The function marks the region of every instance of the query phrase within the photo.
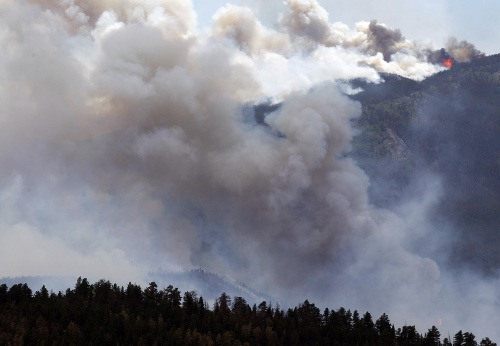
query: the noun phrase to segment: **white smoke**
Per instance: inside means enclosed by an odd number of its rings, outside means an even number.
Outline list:
[[[432,198],[411,208],[422,214],[394,213],[373,208],[368,201],[368,177],[347,155],[353,135],[351,121],[361,114],[360,106],[341,93],[335,81],[356,78],[379,81],[379,72],[392,72],[419,80],[444,68],[428,62],[423,50],[396,31],[376,22],[361,23],[352,31],[342,23],[331,23],[327,12],[315,1],[286,1],[289,11],[280,18],[280,28],[266,28],[249,8],[227,5],[215,13],[212,30],[204,34],[196,28],[196,16],[188,1],[147,0],[111,1],[5,1],[0,4],[0,128],[0,263],[4,263],[0,275],[80,275],[129,281],[160,267],[169,269],[199,267],[230,276],[294,303],[306,298],[331,306],[337,304],[380,312],[397,313],[392,319],[412,321],[428,329],[437,308],[449,319],[448,329],[471,328],[491,336],[494,331],[474,324],[472,317],[461,321],[455,318],[456,308],[447,306],[460,293],[452,287],[453,280],[430,258],[421,255],[411,246],[412,239],[427,235],[426,212],[432,205]],[[265,127],[244,117],[249,106],[269,99],[283,101],[282,107],[267,117]],[[463,294],[484,313],[496,298],[489,290],[499,283],[481,285],[486,292],[477,302],[469,289]]]

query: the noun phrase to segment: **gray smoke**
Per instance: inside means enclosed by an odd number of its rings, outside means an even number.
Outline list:
[[[479,325],[473,315],[463,321],[457,319],[455,306],[447,306],[460,296],[470,299],[478,314],[487,313],[497,298],[491,292],[499,282],[476,283],[489,293],[476,299],[474,289],[455,290],[455,281],[434,260],[412,247],[414,239],[426,237],[433,228],[425,217],[434,204],[439,184],[432,176],[419,197],[397,212],[373,208],[368,199],[368,177],[348,155],[354,132],[350,122],[361,114],[360,105],[346,97],[334,80],[359,77],[379,82],[378,72],[395,72],[418,79],[444,69],[421,58],[399,32],[376,23],[360,23],[354,32],[341,23],[330,23],[327,12],[315,1],[287,1],[289,11],[282,16],[280,29],[267,29],[248,8],[227,5],[215,15],[212,31],[200,34],[189,1],[7,1],[0,3],[0,119],[0,248],[1,276],[38,275],[104,277],[116,281],[144,280],[149,270],[199,267],[232,277],[294,304],[308,298],[326,306],[343,305],[380,314],[387,311],[397,321],[409,320],[425,329],[442,318],[447,329],[470,328],[494,336],[489,325]],[[266,117],[266,127],[244,116],[250,106],[269,99],[282,101],[282,107]]]
[[[431,62],[435,64],[441,64],[447,59],[448,59],[452,58],[450,54],[444,48],[440,48],[442,49],[436,50],[431,52],[430,50],[428,53],[428,58],[429,62]]]
[[[400,29],[393,29],[388,27],[384,25],[378,24],[376,20],[370,22],[369,27],[369,32],[368,37],[371,47],[374,52],[381,52],[383,55],[385,61],[390,61],[393,54],[400,50],[398,45],[405,42],[405,40],[401,33]]]
[[[442,48],[438,50],[432,51],[427,51],[428,61],[432,63],[437,64],[443,63],[444,59],[453,59],[454,61],[461,62],[471,61],[482,58],[486,55],[482,51],[477,50],[473,44],[466,41],[459,41],[455,38],[451,37],[446,44],[446,48]]]
[[[334,36],[331,24],[329,20],[329,15],[325,9],[321,7],[317,1],[306,1],[290,0],[285,2],[288,6],[290,10],[290,13],[283,17],[281,23],[293,36],[303,37],[314,42],[321,43],[330,46],[337,44],[338,42]]]
[[[446,49],[449,53],[456,61],[460,62],[469,61],[484,57],[485,54],[477,49],[475,47],[473,44],[463,40],[459,42],[456,38],[452,37],[448,41],[446,45]]]

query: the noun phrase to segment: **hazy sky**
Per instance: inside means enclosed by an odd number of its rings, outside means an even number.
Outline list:
[[[400,29],[407,38],[413,40],[430,40],[437,46],[443,45],[450,36],[454,36],[461,40],[466,40],[476,45],[477,48],[489,54],[495,54],[500,52],[500,31],[498,27],[498,20],[500,16],[500,1],[494,0],[469,1],[465,0],[431,0],[411,1],[389,0],[320,0],[319,2],[329,13],[331,22],[343,22],[352,28],[354,23],[365,20],[369,21],[375,19],[392,27]],[[209,25],[212,13],[227,3],[245,5],[257,10],[261,19],[268,25],[272,25],[277,15],[286,9],[281,0],[231,0],[192,0],[198,14],[198,19],[201,26]]]

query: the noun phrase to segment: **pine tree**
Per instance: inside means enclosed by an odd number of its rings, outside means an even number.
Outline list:
[[[497,344],[492,342],[487,336],[486,338],[482,339],[481,343],[480,341],[480,346],[497,346]]]
[[[475,335],[469,332],[465,332],[463,335],[464,343],[463,341],[463,346],[477,346],[477,342],[475,340]]]
[[[454,337],[453,346],[462,346],[464,342],[464,337],[462,332],[460,329],[460,331],[456,333]]]
[[[397,338],[398,344],[403,345],[418,345],[420,342],[420,336],[416,330],[415,326],[403,326],[402,330],[398,330],[398,334]]]
[[[440,333],[438,329],[434,326],[432,326],[428,331],[423,339],[423,345],[426,346],[437,346],[441,344],[440,341]]]
[[[376,322],[375,324],[378,334],[380,340],[383,345],[390,345],[394,344],[395,340],[395,332],[394,327],[390,322],[388,315],[384,313]]]

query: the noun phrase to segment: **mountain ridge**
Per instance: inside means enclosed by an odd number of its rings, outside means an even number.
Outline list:
[[[421,177],[429,174],[439,178],[442,184],[443,191],[434,214],[434,219],[439,220],[454,229],[451,261],[458,261],[494,276],[500,266],[500,257],[495,250],[500,241],[500,235],[498,231],[500,203],[500,125],[500,53],[469,62],[457,63],[451,68],[414,83],[403,78],[391,77],[379,85],[372,85],[352,98],[362,103],[362,114],[355,124],[359,134],[354,138],[352,155],[370,177],[372,184],[370,188],[371,201],[382,208],[401,204]],[[392,131],[408,149],[407,159],[401,160],[394,156],[387,144],[387,131]]]

